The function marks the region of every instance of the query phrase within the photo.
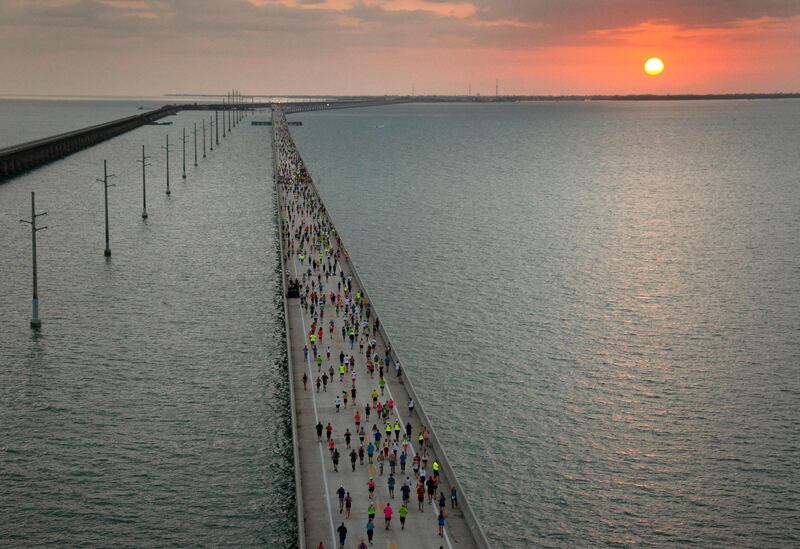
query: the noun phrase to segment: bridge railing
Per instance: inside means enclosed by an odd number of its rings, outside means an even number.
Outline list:
[[[289,323],[287,296],[287,271],[285,267],[282,219],[283,203],[277,181],[278,172],[276,143],[274,138],[275,116],[274,110],[272,114],[273,129],[272,138],[273,170],[273,180],[275,187],[277,210],[276,214],[277,226],[279,231],[281,276],[284,315],[287,352],[287,373],[289,385],[291,422],[292,428],[293,460],[296,500],[296,509],[298,536],[298,549],[306,549],[304,505],[301,481],[301,475],[299,453],[299,437],[297,425],[296,404],[296,399],[294,390],[292,350]]]

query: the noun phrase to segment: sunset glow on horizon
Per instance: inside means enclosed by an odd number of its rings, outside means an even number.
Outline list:
[[[9,0],[0,4],[0,68],[6,76],[0,84],[0,94],[26,94],[45,89],[57,94],[159,95],[165,93],[214,93],[232,84],[260,94],[410,94],[413,86],[416,94],[494,94],[497,79],[500,94],[653,94],[800,91],[800,4],[795,0],[725,2],[717,0],[699,3],[688,0],[668,0],[655,4],[631,0],[570,0],[560,3],[532,0],[197,0],[50,0],[39,2]],[[654,78],[643,71],[643,62],[655,55],[668,57],[669,67]]]

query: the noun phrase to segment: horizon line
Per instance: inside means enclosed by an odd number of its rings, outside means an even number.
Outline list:
[[[751,97],[772,98],[800,98],[800,91],[776,91],[774,92],[720,92],[698,93],[667,93],[663,94],[643,93],[613,94],[602,93],[580,94],[565,93],[559,94],[503,94],[499,95],[489,94],[407,94],[304,94],[300,93],[250,94],[242,94],[246,99],[259,98],[374,98],[392,97],[411,98],[468,98],[489,100],[502,98],[511,99],[553,99],[572,98],[579,99],[610,98],[743,98]],[[228,96],[224,93],[165,93],[158,95],[121,95],[111,94],[107,95],[75,94],[0,94],[0,99],[124,99],[158,100],[171,97],[224,98]]]

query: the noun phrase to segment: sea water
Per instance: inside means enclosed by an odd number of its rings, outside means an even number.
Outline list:
[[[296,115],[304,124],[291,130],[419,393],[472,504],[497,547],[686,547],[784,547],[800,545],[800,220],[800,102],[794,101],[590,102],[495,104],[416,104]]]
[[[271,161],[269,128],[241,124],[211,152],[208,131],[210,112],[187,112],[163,119],[173,125],[142,127],[1,184],[0,198],[0,545],[12,547],[59,546],[169,546],[296,547],[296,524],[288,384]],[[30,228],[17,220],[30,218],[30,192],[35,190],[39,225],[49,227],[37,234],[41,331],[30,330],[31,268]],[[111,187],[108,193],[111,258],[104,258],[103,159],[108,161]],[[141,145],[145,145],[148,219],[142,220]],[[170,136],[170,196],[166,195],[166,136]],[[198,128],[198,167],[194,166],[194,125]],[[202,122],[207,127],[206,159],[202,152]],[[186,176],[183,180],[183,129],[186,133]]]

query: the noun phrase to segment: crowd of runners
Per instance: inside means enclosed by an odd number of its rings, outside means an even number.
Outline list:
[[[459,506],[455,487],[445,489],[442,466],[432,454],[429,441],[430,431],[424,426],[415,427],[414,401],[410,399],[399,408],[387,385],[391,376],[401,382],[402,366],[383,343],[380,324],[366,296],[343,267],[348,255],[310,182],[310,178],[292,140],[284,114],[276,109],[273,121],[277,183],[283,200],[280,222],[287,278],[300,288],[299,298],[306,334],[303,355],[307,366],[302,377],[304,391],[311,391],[320,411],[315,428],[318,443],[325,445],[330,472],[337,480],[336,505],[341,516],[336,532],[340,547],[345,547],[349,534],[361,542],[353,547],[368,547],[379,537],[378,530],[404,530],[412,521],[415,528],[433,528],[443,538],[448,513]],[[358,508],[366,511],[366,522],[354,525],[352,516]],[[433,506],[436,513],[430,513],[425,506]],[[317,548],[327,547],[321,540]]]

